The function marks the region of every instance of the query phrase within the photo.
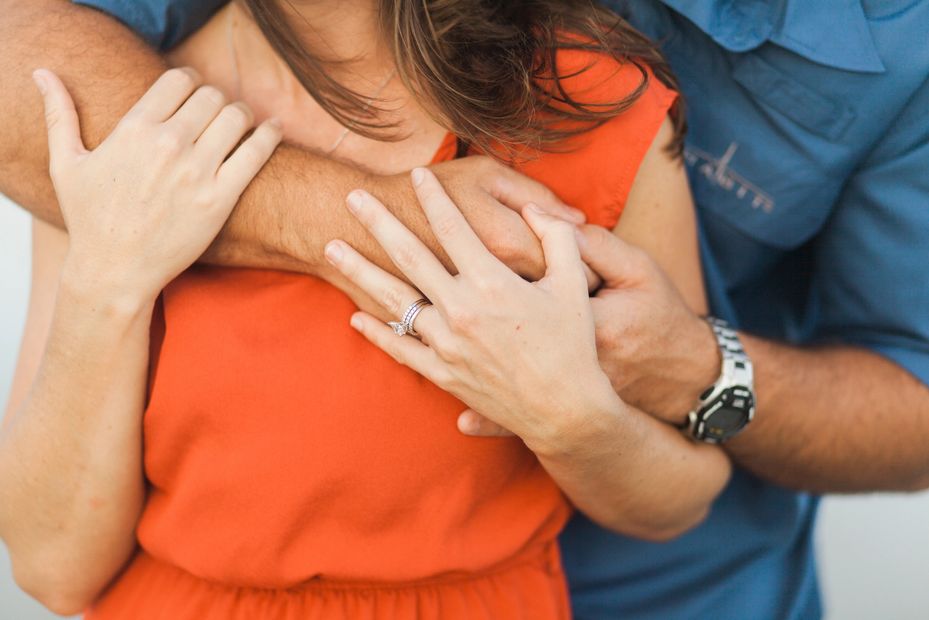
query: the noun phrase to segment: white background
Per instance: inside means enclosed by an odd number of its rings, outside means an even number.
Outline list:
[[[822,585],[829,619],[837,620],[929,620],[929,494],[923,493],[912,496],[868,496],[829,498],[824,501],[818,527],[818,545]],[[0,408],[5,406],[26,310],[29,280],[30,229],[29,216],[0,197]],[[42,620],[54,617],[19,591],[12,580],[5,550],[0,544],[0,620]]]

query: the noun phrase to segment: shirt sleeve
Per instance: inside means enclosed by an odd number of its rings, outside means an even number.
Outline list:
[[[848,343],[865,347],[889,358],[929,386],[929,119],[924,112],[929,109],[929,84],[927,80],[915,94],[890,130],[876,146],[846,186],[835,211],[815,244],[813,294],[816,305],[814,335],[817,340]]]
[[[93,7],[106,13],[117,19],[134,31],[150,45],[161,51],[168,50],[201,27],[215,11],[225,4],[226,0],[72,0],[77,4]]]

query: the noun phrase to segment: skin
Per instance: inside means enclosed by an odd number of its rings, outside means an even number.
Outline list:
[[[59,309],[45,306],[57,297],[72,306],[80,305],[67,297],[68,287],[88,292],[90,304],[108,300],[111,291],[86,286],[76,277],[62,248],[75,242],[50,226],[39,224],[34,230],[36,265],[28,326],[7,419],[9,441],[20,448],[5,450],[6,455],[42,453],[44,446],[65,441],[70,448],[53,461],[10,458],[0,483],[11,494],[28,492],[23,480],[60,480],[65,471],[72,477],[70,485],[46,484],[53,494],[31,494],[35,513],[50,515],[47,521],[33,523],[8,513],[6,520],[12,536],[23,542],[11,546],[21,584],[54,610],[77,611],[92,601],[118,570],[133,544],[132,526],[139,510],[139,496],[124,492],[124,488],[139,489],[142,478],[138,455],[138,430],[144,373],[136,358],[134,365],[115,355],[147,354],[140,330],[148,316],[135,310],[167,280],[154,278],[140,265],[150,260],[159,265],[166,258],[153,248],[139,259],[118,253],[83,263],[117,269],[119,276],[98,277],[99,267],[78,272],[104,287],[115,281],[120,291],[130,290],[128,303],[119,303],[98,326],[79,321],[58,324]],[[580,451],[580,437],[562,445],[562,433],[549,432],[529,442],[555,477],[580,504],[603,523],[641,537],[665,540],[700,522],[729,476],[729,462],[719,449],[691,445],[674,432],[643,414],[622,406],[594,362],[588,365],[600,386],[604,398],[578,400],[574,410],[584,412],[599,443]],[[651,246],[693,297],[687,301],[699,309],[704,303],[700,281],[692,207],[685,191],[666,195],[687,199],[652,202],[629,199],[619,232]],[[88,186],[75,194],[108,205],[105,217],[92,217],[92,205],[77,202],[73,213],[87,209],[88,216],[76,219],[63,207],[64,220],[70,231],[73,221],[97,222],[108,230],[131,231],[134,236],[123,248],[138,248],[141,239],[160,238],[139,226],[126,226],[118,209],[124,204],[150,201],[149,197],[113,194],[102,197],[89,190],[108,185],[107,174],[94,183],[93,175],[86,175]],[[681,166],[664,152],[671,130],[666,122],[645,160],[640,174],[664,176],[669,187],[687,187]],[[93,337],[103,348],[86,345],[74,348],[96,358],[74,357],[59,363],[54,374],[43,370],[55,356],[55,342],[73,331]],[[120,401],[111,394],[113,386],[105,380],[118,368],[134,371],[133,380],[118,385],[134,389],[135,401]],[[637,478],[621,475],[625,468],[642,474],[664,472],[664,483],[628,486]],[[119,516],[105,526],[92,516],[102,503]],[[93,410],[72,418],[71,394]],[[384,175],[395,171],[375,169],[381,158],[375,153],[359,163]],[[201,84],[198,74],[185,70],[186,88],[192,92]],[[707,471],[703,485],[692,485],[689,473],[695,468]],[[132,335],[131,341],[99,333],[109,328]],[[106,453],[114,459],[91,467],[86,461]],[[675,237],[674,244],[656,238],[655,228]],[[513,186],[502,191],[515,193],[521,177],[509,172]],[[122,451],[103,448],[107,440],[121,442]],[[201,193],[185,196],[189,204],[202,204]],[[155,145],[177,149],[176,137]],[[96,382],[76,371],[77,367],[95,373]],[[121,472],[119,488],[112,488],[113,472]],[[148,284],[142,294],[130,284],[137,281]],[[69,370],[84,381],[70,384]],[[130,188],[145,189],[146,183],[132,183]],[[198,180],[187,168],[183,178]],[[5,506],[24,505],[16,501],[4,501]],[[59,288],[58,273],[68,282]],[[117,434],[100,433],[101,425]],[[355,223],[367,240],[365,226]],[[48,536],[64,526],[64,534]],[[338,207],[352,222],[356,218]],[[68,562],[48,561],[63,556]],[[213,106],[225,103],[216,96]],[[505,210],[526,225],[518,214]],[[344,15],[334,23],[344,26]],[[44,398],[55,393],[54,403]],[[42,359],[37,368],[30,360]],[[61,485],[65,498],[57,497]],[[623,449],[634,443],[639,449]]]
[[[89,148],[97,146],[168,65],[121,24],[99,12],[61,0],[36,0],[29,3],[0,0],[0,92],[9,118],[19,119],[0,128],[0,191],[39,218],[61,229],[63,223],[49,176],[40,105],[31,94],[30,72],[42,66],[56,71],[73,94],[82,119],[82,137]],[[391,205],[395,214],[441,255],[404,175],[377,175],[301,149],[284,146],[249,187],[221,233],[200,260],[214,264],[275,268],[307,273],[330,280],[338,277],[322,256],[324,243],[337,236],[349,240],[385,268],[392,268],[389,260],[352,217],[337,206],[352,189],[362,185]],[[578,214],[568,209],[547,189],[486,158],[472,158],[435,167],[453,197],[463,205],[470,222],[496,254],[523,276],[538,277],[545,271],[540,248],[528,227],[507,205],[518,208],[530,201],[578,222]]]
[[[723,446],[734,462],[758,476],[785,487],[819,493],[844,493],[886,491],[919,491],[929,487],[929,388],[901,367],[874,352],[850,346],[792,346],[740,332],[740,338],[755,367],[756,418],[744,432]],[[583,255],[606,284],[593,301],[601,364],[629,403],[651,402],[645,409],[671,424],[680,424],[699,394],[719,375],[720,359],[714,336],[669,283],[660,268],[648,255],[597,229],[585,228]],[[491,436],[507,432],[486,418],[469,414],[464,421],[466,433]],[[657,400],[643,392],[663,394]]]
[[[578,509],[608,528],[643,538],[660,539],[696,523],[728,480],[729,464],[720,450],[688,441],[681,434],[621,401],[598,363],[592,310],[573,227],[529,205],[523,216],[541,240],[548,268],[545,276],[536,283],[526,283],[487,251],[434,176],[422,167],[411,173],[417,193],[436,235],[459,270],[453,277],[420,241],[367,192],[355,191],[348,198],[349,210],[363,223],[417,288],[379,268],[342,241],[330,242],[325,255],[339,270],[396,317],[423,294],[434,303],[420,312],[414,324],[424,343],[408,336],[399,338],[379,319],[361,311],[352,318],[352,326],[384,351],[522,439]],[[565,368],[571,368],[571,380],[559,380]],[[560,326],[557,340],[552,337],[551,325]],[[705,473],[698,480],[691,476],[695,468]]]
[[[196,260],[217,234],[246,186],[270,156],[282,137],[279,126],[266,122],[237,147],[252,123],[241,105],[226,105],[215,88],[196,89],[189,73],[175,69],[165,74],[98,148],[89,152],[81,141],[77,115],[69,95],[57,77],[46,71],[36,71],[36,84],[44,94],[52,175],[69,233],[67,251],[51,253],[61,262],[55,270],[40,261],[37,272],[58,278],[57,285],[39,285],[39,296],[49,302],[48,289],[56,289],[51,310],[40,310],[37,316],[49,321],[45,349],[35,370],[36,378],[20,406],[5,418],[0,440],[0,535],[8,546],[17,583],[53,611],[70,615],[83,609],[124,564],[135,548],[134,528],[144,502],[141,423],[147,381],[150,325],[155,302],[163,287]],[[48,241],[61,234],[46,227],[36,234],[36,241]]]

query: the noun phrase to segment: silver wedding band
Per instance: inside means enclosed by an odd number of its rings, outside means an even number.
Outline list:
[[[387,322],[397,336],[404,336],[408,334],[414,336],[420,335],[414,330],[414,323],[420,312],[426,307],[433,304],[428,299],[422,298],[412,303],[406,310],[399,322],[395,321]]]

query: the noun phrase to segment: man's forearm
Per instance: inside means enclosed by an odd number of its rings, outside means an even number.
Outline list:
[[[0,126],[0,190],[34,215],[57,226],[64,226],[47,170],[48,158],[41,102],[29,76],[35,68],[46,67],[59,74],[71,90],[80,112],[85,143],[90,149],[98,145],[166,67],[163,60],[122,25],[102,13],[61,0],[36,0],[28,2],[0,0],[0,103],[7,114]],[[350,167],[296,148],[282,147],[250,186],[220,235],[202,260],[217,264],[285,269],[323,275],[332,275],[321,254],[325,243],[336,236],[345,239],[380,265],[392,270],[393,265],[344,207],[344,199],[351,189],[364,185],[388,204],[416,204],[406,179],[383,179],[376,189],[365,174]],[[419,209],[409,208],[398,214],[408,226],[430,240],[429,227]]]
[[[915,490],[929,487],[929,389],[899,366],[876,354],[853,347],[799,348],[744,335],[740,336],[754,363],[757,400],[757,417],[743,434],[726,444],[727,450],[738,464],[764,478],[787,487],[818,492],[857,492],[883,490]]]

